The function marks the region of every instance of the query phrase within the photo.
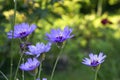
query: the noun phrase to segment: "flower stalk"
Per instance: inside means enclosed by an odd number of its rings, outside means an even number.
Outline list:
[[[23,53],[22,53],[19,60],[17,67],[15,74],[14,80],[16,80],[19,67],[23,56]]]
[[[1,71],[0,72],[2,74],[6,80],[8,80],[7,76]]]
[[[103,0],[98,0],[97,12],[97,16],[101,16],[102,12],[102,6]]]
[[[41,75],[42,67],[42,63],[44,59],[45,61],[45,54],[43,52],[41,55],[41,63],[39,67],[38,78],[42,77],[39,75]]]
[[[63,53],[63,49],[65,45],[64,43],[61,47],[57,47],[61,49],[58,55],[53,68],[52,71],[51,75],[50,80],[53,80],[54,73],[59,59],[62,53]]]
[[[14,43],[13,39],[14,33],[14,28],[16,15],[17,3],[17,2],[18,1],[14,0],[14,9],[13,22],[12,21],[11,25],[13,32],[12,33],[12,37],[11,48],[13,45],[13,41]],[[12,73],[13,69],[13,55],[11,54],[10,67],[10,80],[12,80],[12,76],[13,72]]]
[[[20,57],[17,67],[15,74],[14,80],[16,80],[18,72],[19,67],[22,60],[24,63],[24,58],[23,58],[26,47],[27,46],[24,46],[22,51]],[[23,80],[24,80],[24,72],[22,70],[22,76]],[[22,43],[22,40],[20,38],[20,43]],[[23,41],[23,44],[27,43],[25,42],[27,41]]]
[[[22,72],[22,80],[24,80],[24,69]],[[24,63],[24,58],[22,58],[22,62]],[[24,53],[23,52],[23,54],[24,54]]]
[[[99,65],[96,67],[94,80],[97,80],[97,75],[100,68],[100,65]]]
[[[41,75],[42,67],[42,61],[39,67],[38,78],[42,77],[39,75]]]

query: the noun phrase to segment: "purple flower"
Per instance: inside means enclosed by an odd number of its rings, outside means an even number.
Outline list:
[[[102,55],[104,54],[100,52],[99,55],[96,55],[95,53],[95,55],[91,53],[90,55],[89,53],[89,57],[91,58],[84,58],[82,63],[86,65],[95,67],[104,62],[104,60],[106,57],[106,55]]]
[[[71,35],[72,29],[67,27],[65,27],[63,31],[60,29],[52,29],[50,34],[46,33],[47,39],[48,40],[51,42],[55,43],[59,43],[63,42],[68,39],[73,37],[73,35]]]
[[[38,80],[40,80],[40,78],[35,79]]]
[[[32,58],[28,58],[26,63],[24,63],[20,65],[20,69],[26,71],[30,71],[36,69],[40,64],[40,63],[36,58],[30,59]]]
[[[42,80],[47,80],[47,78],[42,78]],[[35,79],[38,80],[40,80],[40,78]]]
[[[32,24],[33,25],[30,25],[26,23],[20,23],[22,24],[18,24],[14,26],[14,32],[13,36],[14,40],[16,38],[23,38],[27,36],[33,32],[36,28],[36,25]],[[8,37],[9,38],[10,38],[11,40],[13,31],[12,30],[7,33]]]
[[[47,80],[47,78],[43,78],[42,80]]]
[[[51,47],[51,43],[46,44],[46,45],[43,43],[37,43],[36,46],[32,45],[28,46],[29,51],[25,52],[25,54],[30,55],[36,55],[36,57],[39,57],[41,53],[48,52],[49,51]]]

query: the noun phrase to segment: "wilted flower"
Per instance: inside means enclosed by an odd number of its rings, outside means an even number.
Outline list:
[[[102,18],[101,22],[103,25],[110,24],[112,24],[111,20],[110,22],[107,18],[103,19]]]
[[[9,39],[10,38],[11,40],[12,37],[12,33],[13,35],[13,38],[23,38],[27,36],[33,32],[36,28],[36,25],[33,24],[29,26],[29,24],[25,23],[20,23],[22,24],[18,24],[14,26],[14,31],[12,30],[7,33]],[[14,32],[15,33],[13,33],[13,32]]]
[[[27,47],[31,45],[31,43],[29,42],[25,42],[20,44],[20,49],[23,50],[27,50],[29,48]]]
[[[29,51],[27,52],[25,52],[25,54],[30,55],[37,55],[35,56],[39,57],[41,53],[48,52],[49,51],[51,47],[51,43],[46,44],[46,45],[43,43],[37,43],[36,46],[32,45],[28,46]]]
[[[40,64],[40,63],[36,58],[30,59],[32,58],[28,58],[26,63],[24,63],[20,65],[20,69],[26,71],[30,71],[36,69]]]
[[[48,40],[51,42],[55,43],[59,43],[63,42],[68,39],[73,37],[73,35],[71,35],[72,29],[67,27],[65,27],[63,31],[60,29],[52,29],[50,34],[46,33],[47,39]]]
[[[95,53],[95,55],[91,53],[90,55],[89,53],[89,57],[91,58],[87,58],[83,59],[83,62],[82,63],[86,65],[95,67],[104,62],[104,60],[106,57],[106,55],[102,55],[104,54],[100,52],[99,55],[96,55]]]

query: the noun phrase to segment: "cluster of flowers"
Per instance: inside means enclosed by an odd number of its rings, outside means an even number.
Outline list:
[[[28,50],[23,53],[26,55],[31,55],[35,57],[31,58],[28,58],[26,62],[21,64],[20,67],[20,69],[26,71],[30,71],[35,69],[39,66],[41,62],[38,60],[38,56],[39,57],[43,54],[49,51],[51,48],[52,43],[62,43],[66,40],[71,38],[75,35],[71,35],[72,31],[72,29],[67,27],[65,27],[63,31],[60,29],[52,29],[50,33],[46,33],[46,40],[50,41],[45,45],[45,44],[41,42],[41,43],[38,42],[35,46],[30,44],[31,45],[26,46],[28,47]],[[26,23],[22,23],[14,26],[14,31],[12,30],[7,33],[8,37],[8,38],[12,39],[13,37],[14,39],[18,38],[22,39],[27,37],[29,35],[37,28],[36,25],[32,24],[33,25],[30,25]],[[83,59],[83,62],[82,63],[89,66],[95,67],[104,62],[104,60],[106,57],[106,55],[102,55],[104,54],[100,52],[99,55],[94,54],[96,55],[92,54],[94,53],[89,54],[89,57],[91,58],[87,58]],[[48,79],[43,79],[46,80]]]
[[[21,70],[27,71],[31,71],[37,68],[40,64],[41,63],[38,59],[38,56],[39,58],[41,54],[48,52],[51,48],[51,44],[54,43],[61,43],[68,39],[73,37],[73,35],[71,35],[72,29],[67,27],[65,27],[63,31],[60,29],[52,29],[50,34],[46,33],[46,40],[50,41],[45,45],[45,44],[41,42],[41,43],[38,42],[35,46],[30,44],[26,47],[28,48],[28,51],[25,51],[24,54],[29,55],[35,56],[32,58],[28,58],[26,62],[21,64],[20,67]],[[29,35],[37,28],[36,25],[32,24],[33,25],[30,25],[26,23],[22,23],[14,26],[14,30],[9,31],[7,34],[9,39],[15,38],[14,39],[18,38],[23,39],[27,37]],[[22,45],[22,48],[25,48],[26,46],[23,46],[27,43],[23,42],[25,43]]]

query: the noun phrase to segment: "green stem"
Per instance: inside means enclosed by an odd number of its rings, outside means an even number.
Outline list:
[[[100,16],[102,13],[102,4],[103,0],[98,0],[98,4],[97,11],[97,16]]]
[[[36,77],[34,75],[34,80],[36,80]]]
[[[8,80],[7,76],[1,71],[0,72],[2,74],[6,80]]]
[[[17,3],[16,0],[14,0],[14,10],[13,23],[12,21],[11,26],[13,31],[12,36],[11,49],[13,44],[14,40],[13,42],[14,30],[15,20],[16,16],[16,12],[17,6],[16,7]],[[13,55],[11,54],[10,67],[10,80],[12,80],[12,75],[13,71],[12,73],[13,69]]]
[[[51,80],[53,79],[54,74],[56,67],[56,66],[61,55],[63,51],[64,45],[63,43],[63,46],[62,46],[59,54],[55,62],[52,72],[50,79]]]
[[[13,27],[15,24],[16,15],[17,5],[17,0],[13,0],[15,1],[14,4],[15,2],[14,7],[14,12],[13,23]],[[14,27],[13,28],[14,30]]]
[[[36,80],[36,76],[38,72],[38,69],[35,69],[33,77],[34,79],[32,80]]]
[[[97,75],[100,68],[100,65],[99,65],[96,67],[94,80],[97,80]]]
[[[12,80],[12,72],[13,68],[12,70],[13,64],[13,57],[11,57],[10,64],[11,62],[10,67],[10,80]]]
[[[35,80],[36,80],[36,74],[35,72],[34,79]]]
[[[18,72],[18,70],[21,62],[22,60],[24,64],[24,59],[23,55],[24,57],[25,48],[24,46],[22,53],[21,51],[21,53],[20,58],[18,62],[18,63],[15,74],[14,80],[16,80]],[[24,80],[24,71],[22,71],[22,76],[23,80]],[[20,39],[21,44],[22,42],[22,40]],[[27,41],[24,41],[24,45],[25,43]]]
[[[42,63],[45,59],[45,55],[46,54],[42,53],[40,63],[41,61],[39,68],[38,77],[36,78],[40,78],[41,73],[42,69]]]
[[[98,70],[96,70],[95,73],[95,79],[93,80],[97,80],[97,76]]]
[[[22,80],[24,80],[24,70],[22,70]],[[22,58],[22,62],[24,63],[24,58]],[[23,52],[23,54],[24,54],[24,53]]]
[[[41,73],[42,69],[42,61],[39,67],[38,79],[39,78],[40,78]]]
[[[23,56],[23,52],[22,55],[20,57],[17,67],[15,74],[14,80],[16,80],[17,75],[20,64]]]

